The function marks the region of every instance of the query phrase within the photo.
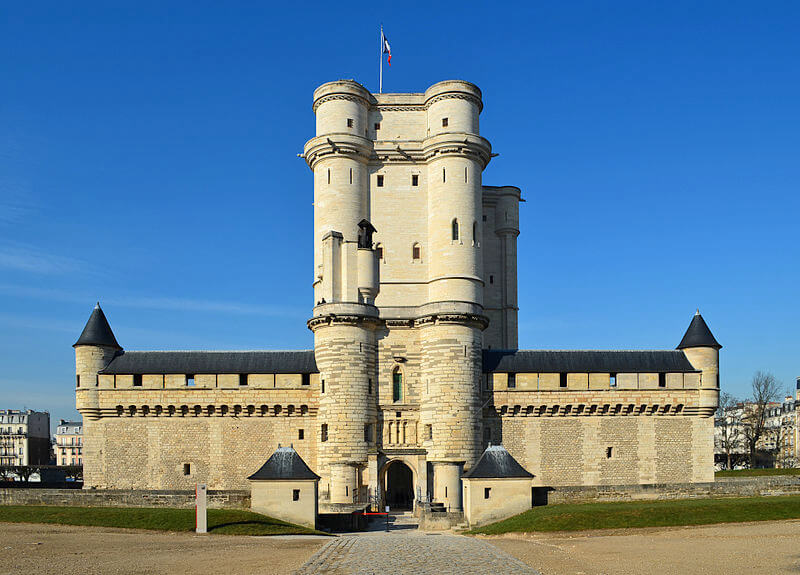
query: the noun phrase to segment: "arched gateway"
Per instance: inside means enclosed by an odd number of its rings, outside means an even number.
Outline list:
[[[384,494],[385,505],[389,506],[393,510],[409,510],[413,509],[414,499],[414,474],[411,468],[401,460],[392,460],[385,467],[382,476],[382,490]]]

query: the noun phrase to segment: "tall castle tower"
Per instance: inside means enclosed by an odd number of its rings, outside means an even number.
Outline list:
[[[516,251],[518,188],[483,188],[481,175],[491,156],[491,144],[479,135],[480,89],[465,81],[448,81],[435,84],[422,94],[372,94],[353,80],[326,83],[315,91],[316,136],[305,144],[304,157],[314,173],[314,312],[308,323],[315,336],[315,354],[321,382],[318,465],[323,499],[327,490],[331,503],[349,503],[361,488],[380,489],[383,461],[403,457],[415,471],[416,489],[453,508],[460,508],[460,474],[477,460],[481,451],[481,408],[480,399],[482,332],[490,322],[483,306],[485,289],[483,241],[484,229],[496,225],[483,216],[485,203],[504,208],[503,234],[493,234],[492,241],[509,236]],[[498,270],[496,315],[501,321],[496,341],[516,347],[516,273],[514,257],[511,268]]]

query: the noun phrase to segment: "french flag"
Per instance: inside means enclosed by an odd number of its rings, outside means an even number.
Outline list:
[[[388,54],[387,63],[391,66],[391,52],[389,43],[386,37],[381,29],[382,41],[382,54]]]

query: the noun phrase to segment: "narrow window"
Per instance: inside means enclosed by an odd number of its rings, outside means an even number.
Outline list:
[[[443,167],[442,171],[443,181],[444,182],[446,182],[446,169]]]
[[[322,442],[327,442],[328,440],[328,424],[322,424],[321,427],[321,436],[320,438]]]
[[[292,500],[295,501],[299,501],[300,497],[300,489],[293,489],[292,496]]]
[[[484,499],[489,499],[490,497],[491,488],[484,488]]]
[[[304,429],[298,429],[298,440],[304,440]]]
[[[189,463],[184,463],[183,466],[183,475],[185,476],[189,476],[191,472],[191,467]]]
[[[349,496],[349,486],[346,486],[346,496]]]
[[[426,424],[425,429],[425,437],[428,441],[432,440],[432,424]]]
[[[76,374],[76,387],[80,387],[80,375],[78,374]]]
[[[373,392],[372,381],[371,377],[369,380],[368,378],[368,394],[370,394],[370,396]]]
[[[419,244],[414,244],[412,248],[412,259],[415,260],[419,260],[421,256],[420,252],[420,248]]]
[[[377,175],[377,187],[383,187],[384,185],[384,176],[382,175]]]
[[[380,123],[375,123],[374,126],[374,130],[377,132],[381,127]]]
[[[466,184],[468,181],[468,169],[466,166],[464,169],[464,180]]]
[[[188,375],[187,373],[186,378],[186,386],[190,386],[191,387],[195,386],[195,376],[193,375]]]
[[[616,387],[617,383],[617,374],[615,373],[611,373],[609,383],[610,387]]]
[[[354,120],[349,118],[347,120],[347,127],[349,128],[353,128],[354,126]]]
[[[454,241],[458,241],[459,239],[459,227],[458,220],[453,218],[452,223],[452,240]]]
[[[442,127],[448,127],[448,118],[446,117],[444,118],[442,118]]]
[[[559,385],[562,389],[567,387],[567,373],[560,373],[560,378]]]
[[[330,184],[331,182],[331,172],[330,168],[328,169],[327,170],[327,183]]]
[[[134,374],[133,377],[133,386],[140,387],[142,386],[142,375],[140,374]]]
[[[353,172],[352,168],[350,168],[349,173],[349,183],[352,184],[353,182]]]
[[[482,216],[482,221],[485,222],[487,221],[487,216],[485,215]]]
[[[412,174],[411,180],[411,184],[413,187],[417,187],[419,182],[419,175],[415,174]]]
[[[473,239],[473,245],[476,246],[478,245],[478,233],[477,222],[475,221],[474,220],[472,229]]]
[[[491,275],[489,277],[489,283],[492,284],[494,283],[494,277],[495,276]]]
[[[607,447],[606,450],[606,457],[607,459],[611,459],[613,455],[613,447]]]
[[[310,374],[308,373],[303,373],[301,377],[301,385],[304,386],[309,386],[310,384]]]
[[[666,387],[666,373],[659,373],[658,376],[658,385],[661,389]]]
[[[448,491],[448,489],[446,485],[445,487],[445,497],[447,497]]]
[[[508,374],[508,378],[507,387],[510,389],[515,389],[516,387],[516,374],[514,373],[510,373]]]
[[[324,379],[322,380],[321,381],[321,393],[325,394],[325,383]]]
[[[247,374],[239,374],[239,385],[242,386],[247,386],[248,384],[248,378]]]
[[[392,376],[393,386],[393,401],[398,402],[402,400],[403,396],[403,378],[402,373],[398,367],[396,367],[393,372]]]
[[[376,250],[377,256],[379,260],[383,260],[384,252],[383,253],[383,248],[379,243],[376,247]]]
[[[365,424],[364,427],[364,442],[370,443],[371,439],[371,425],[369,424]]]

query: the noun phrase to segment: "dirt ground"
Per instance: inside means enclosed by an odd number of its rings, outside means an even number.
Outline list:
[[[301,566],[329,538],[313,536],[298,537],[200,536],[188,533],[166,533],[104,528],[51,525],[0,523],[0,574],[34,573],[43,575],[144,574],[170,573],[174,574],[222,573],[231,575],[248,574],[289,574]]]
[[[723,574],[738,573],[773,575],[780,573],[800,573],[800,520],[744,523],[690,527],[541,534],[489,537],[486,540],[535,568],[545,575],[632,575],[657,573],[661,575]]]

